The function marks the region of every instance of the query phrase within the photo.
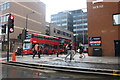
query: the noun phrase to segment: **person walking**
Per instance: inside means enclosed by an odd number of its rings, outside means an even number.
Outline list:
[[[22,47],[19,47],[18,45],[18,47],[15,52],[16,52],[16,55],[22,55],[23,58],[23,54],[22,51],[23,51]]]
[[[40,58],[40,53],[39,48],[39,44],[35,44],[34,48],[32,49],[34,49],[33,53],[33,57],[32,57],[34,60],[35,55],[38,54],[38,58]]]
[[[84,57],[83,56],[83,46],[80,42],[78,49],[78,51],[80,55],[79,59],[80,58]]]
[[[67,58],[70,54],[70,60],[74,59],[73,58],[73,55],[74,51],[72,49],[72,42],[71,42],[66,46],[67,52],[67,56],[66,54],[65,60],[65,62]]]

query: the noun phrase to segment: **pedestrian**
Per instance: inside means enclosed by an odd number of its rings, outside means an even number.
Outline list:
[[[75,46],[72,42],[72,51],[71,49],[72,53],[72,58],[74,61],[74,59],[73,56],[74,57],[76,53],[75,49],[76,50]]]
[[[74,59],[73,58],[73,53],[75,53],[74,49],[73,51],[72,48],[73,46],[72,41],[66,46],[67,52],[67,56],[66,54],[65,60],[65,62],[67,58],[70,54],[70,60]]]
[[[39,44],[35,44],[34,48],[33,49],[33,57],[32,57],[34,60],[35,55],[38,54],[38,58],[40,58],[40,53],[39,48]]]
[[[80,58],[84,57],[83,56],[83,47],[82,43],[80,43],[78,48],[78,52],[80,55],[79,59]]]
[[[18,46],[17,50],[16,51],[17,56],[18,55],[22,55],[22,48]]]

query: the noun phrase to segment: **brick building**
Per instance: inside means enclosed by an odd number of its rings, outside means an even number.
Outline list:
[[[120,25],[119,20],[120,20],[118,16],[116,16],[118,20],[117,19],[118,25],[114,25],[114,15],[117,14],[119,15],[120,13],[120,0],[116,0],[112,2],[107,2],[107,0],[88,0],[87,4],[88,18],[88,30],[89,46],[89,55],[93,55],[93,54],[95,55],[94,51],[96,50],[94,49],[98,50],[102,50],[102,52],[100,51],[102,53],[96,53],[96,55],[99,54],[97,55],[101,54],[103,56],[119,56],[120,54]]]

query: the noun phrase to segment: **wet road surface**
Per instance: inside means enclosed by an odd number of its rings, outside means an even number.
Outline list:
[[[7,78],[9,78],[9,79],[7,79],[8,80],[10,79],[10,80],[15,80],[18,78],[20,79],[21,77],[21,79],[26,80],[26,79],[28,80],[27,78],[31,79],[30,80],[35,78],[35,80],[37,79],[42,80],[120,80],[112,76],[108,76],[96,75],[86,74],[76,73],[60,72],[49,70],[44,70],[29,68],[21,67],[17,66],[3,65],[2,66],[2,78],[4,78],[1,80],[3,80]],[[13,78],[11,79],[10,78]]]

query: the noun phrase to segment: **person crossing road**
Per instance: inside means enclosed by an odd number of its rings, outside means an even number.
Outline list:
[[[33,49],[33,57],[32,57],[34,60],[35,55],[38,54],[38,58],[40,58],[40,53],[39,48],[39,44],[35,44],[34,48]]]
[[[70,62],[72,60],[75,53],[74,49],[73,48],[73,42],[72,41],[66,46],[67,52],[67,56],[66,54],[65,60],[65,62],[67,58],[70,54]]]
[[[80,54],[79,58],[82,58],[84,56],[85,58],[83,51],[83,47],[82,43],[80,43],[78,49],[79,54]]]

